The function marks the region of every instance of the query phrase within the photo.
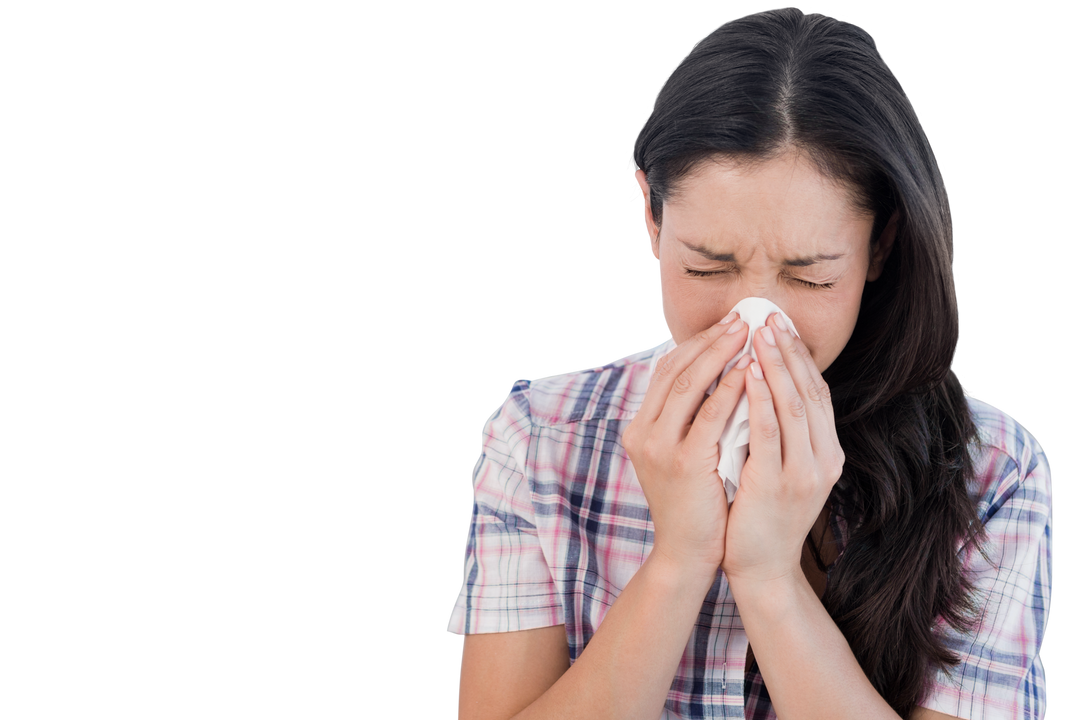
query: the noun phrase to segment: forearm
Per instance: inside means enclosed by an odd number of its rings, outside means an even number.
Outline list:
[[[582,654],[566,673],[542,696],[516,716],[515,720],[534,720],[540,718],[644,718],[654,720],[661,714],[666,697],[705,596],[713,581],[706,573],[685,573],[654,552],[633,577],[611,608]]]
[[[741,582],[729,577],[731,589],[756,659],[778,717],[788,720],[897,719],[897,715],[870,683],[843,636],[802,573],[798,577],[766,584]]]

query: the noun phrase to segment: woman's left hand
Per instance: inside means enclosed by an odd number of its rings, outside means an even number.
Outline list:
[[[830,392],[805,344],[787,328],[779,314],[773,314],[753,339],[758,360],[744,376],[750,408],[750,450],[728,518],[725,555],[721,566],[731,583],[756,583],[803,577],[800,563],[803,545],[843,468],[844,455],[837,437]],[[763,377],[754,374],[755,365]]]

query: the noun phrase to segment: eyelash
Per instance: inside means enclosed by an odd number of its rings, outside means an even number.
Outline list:
[[[695,277],[706,277],[730,273],[730,271],[700,271],[687,268],[685,271],[688,275]],[[833,287],[836,283],[814,283],[794,277],[788,278],[811,288],[820,289],[828,289]]]

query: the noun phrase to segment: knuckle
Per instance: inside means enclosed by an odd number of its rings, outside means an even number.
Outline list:
[[[663,378],[667,376],[672,372],[674,365],[674,361],[670,353],[660,359],[658,362],[653,375],[658,378]]]
[[[764,423],[761,428],[762,436],[767,440],[777,440],[780,436],[780,427],[777,421],[770,420]]]
[[[662,451],[654,440],[650,439],[645,441],[640,448],[640,457],[647,463],[653,463],[661,457]]]
[[[693,388],[693,376],[689,369],[679,374],[675,380],[673,387],[673,392],[682,395],[688,394]]]
[[[787,406],[789,414],[796,418],[804,418],[806,415],[806,407],[801,398],[800,397],[796,397],[788,402]]]
[[[702,419],[704,422],[711,423],[715,422],[721,419],[718,403],[712,400],[715,394],[702,405],[698,412],[698,417]]]
[[[819,471],[823,483],[831,486],[839,479],[843,472],[844,458],[843,452],[837,447],[820,460]]]
[[[838,479],[842,473],[846,460],[846,456],[842,449],[838,444],[833,455],[832,472],[833,476]]]
[[[819,387],[818,390],[823,402],[827,403],[831,405],[832,399],[831,390],[829,386],[826,382],[822,382]]]

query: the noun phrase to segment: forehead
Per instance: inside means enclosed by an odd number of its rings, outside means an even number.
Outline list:
[[[820,173],[807,158],[793,152],[789,152],[767,160],[756,162],[707,161],[700,164],[679,183],[675,193],[664,205],[662,220],[663,228],[682,241],[709,248],[717,253],[732,253],[742,261],[763,248],[767,256],[801,256],[820,254],[848,254],[859,249],[868,249],[873,216],[855,206],[848,188]]]

